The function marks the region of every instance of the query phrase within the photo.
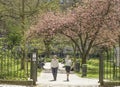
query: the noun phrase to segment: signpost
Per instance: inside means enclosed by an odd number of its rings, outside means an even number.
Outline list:
[[[37,77],[37,49],[34,49],[32,54],[31,63],[31,79],[33,79],[33,85],[36,85]]]
[[[34,53],[33,52],[32,61],[36,61],[36,53]]]

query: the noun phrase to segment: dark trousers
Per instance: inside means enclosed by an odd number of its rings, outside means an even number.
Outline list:
[[[58,67],[54,68],[52,68],[52,72],[54,80],[56,80],[57,76],[57,73]]]

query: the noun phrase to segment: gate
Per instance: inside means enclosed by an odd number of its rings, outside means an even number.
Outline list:
[[[115,87],[120,86],[120,46],[114,46],[112,47],[107,48],[109,47],[105,47],[102,49],[101,50],[100,54],[101,53],[100,61],[99,70],[99,80],[100,84],[104,86],[105,87]]]
[[[37,77],[37,72],[36,74],[37,70],[37,54],[34,53],[34,55],[33,57],[33,53],[30,51],[28,56],[28,51],[26,51],[26,55],[23,51],[20,46],[16,46],[12,47],[7,44],[8,43],[5,39],[1,38],[0,39],[0,83],[4,83],[15,84],[30,85],[35,84]],[[33,50],[35,52],[37,53],[37,51]],[[34,57],[34,59],[32,58]]]

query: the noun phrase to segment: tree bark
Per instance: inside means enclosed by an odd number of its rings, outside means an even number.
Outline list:
[[[82,65],[81,63],[82,69],[82,77],[88,76],[87,75],[87,56],[84,56],[83,54],[82,59]]]
[[[22,0],[22,11],[21,18],[21,22],[22,26],[21,24],[23,35],[24,37],[24,35],[25,29],[24,31],[25,27],[25,17],[24,13],[25,7],[23,6],[25,6],[24,2],[26,1]],[[23,56],[21,60],[21,69],[25,69],[25,54],[26,56],[25,52],[26,54],[25,47],[26,41],[23,37],[23,46],[24,44],[23,51]]]

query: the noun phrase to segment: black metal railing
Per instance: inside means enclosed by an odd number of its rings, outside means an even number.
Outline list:
[[[22,58],[24,54],[23,55],[22,51],[19,50],[20,46],[14,46],[14,48],[11,48],[6,45],[4,39],[0,39],[0,79],[5,80],[28,80],[28,79],[30,76],[30,65],[31,61],[30,63],[30,58],[26,57],[25,60],[24,64],[25,68],[23,69],[21,68],[22,60],[23,62]]]
[[[115,47],[114,45],[114,47],[104,48],[105,49],[101,51],[103,51],[102,54],[103,52],[102,56],[103,54],[102,59],[101,61],[100,59],[100,70],[99,70],[101,74],[100,75],[99,77],[103,77],[104,78],[100,79],[101,85],[105,85],[105,87],[120,86],[120,47],[118,46]],[[104,65],[101,65],[102,64]]]

